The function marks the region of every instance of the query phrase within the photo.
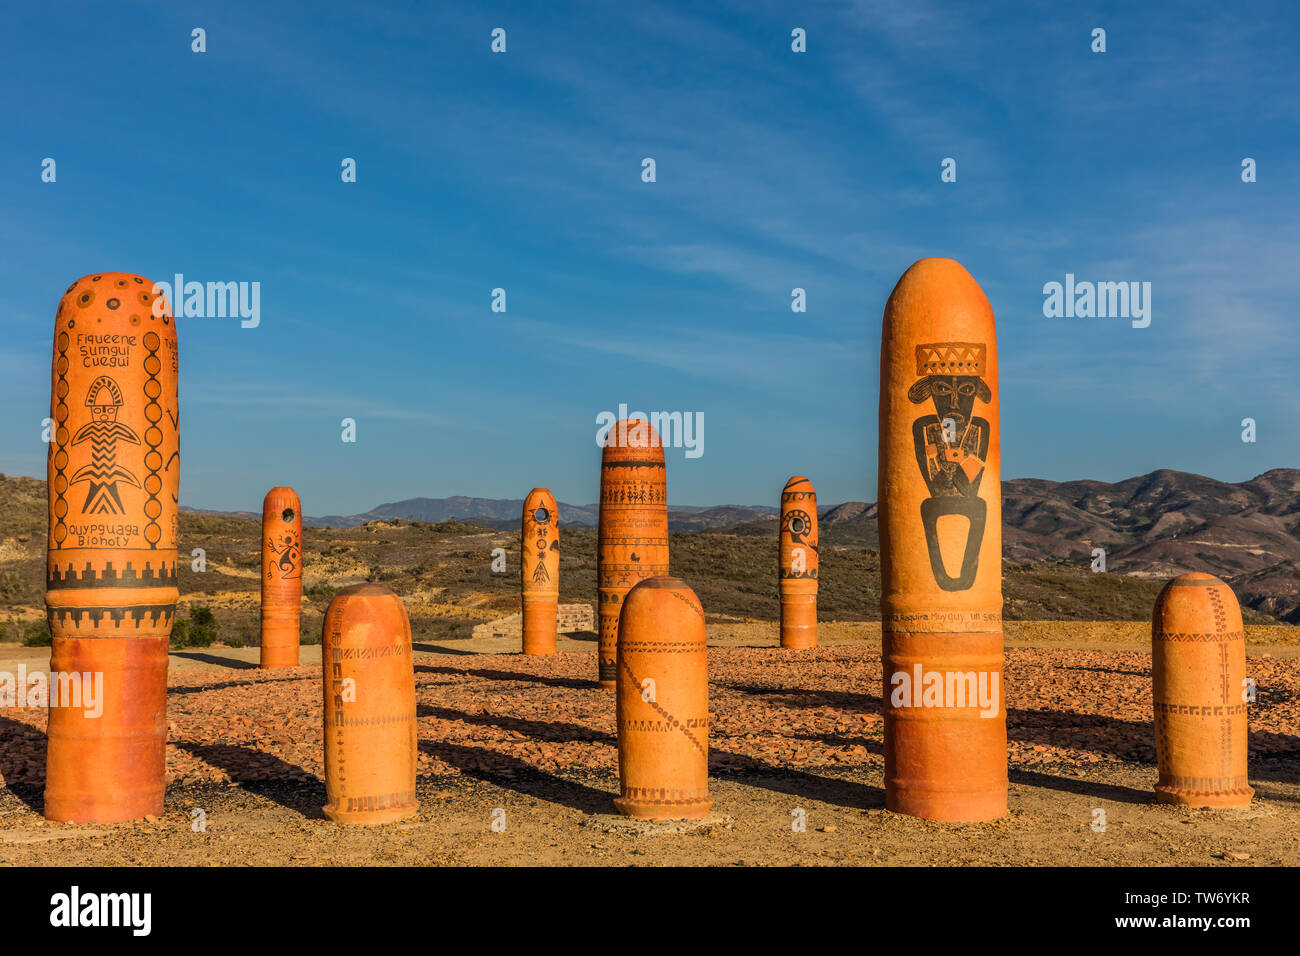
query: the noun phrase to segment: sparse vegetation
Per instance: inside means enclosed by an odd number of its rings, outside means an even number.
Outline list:
[[[52,645],[52,637],[47,620],[42,619],[28,622],[24,629],[23,646],[32,647],[44,647]]]
[[[205,606],[192,606],[189,611],[188,619],[177,618],[173,623],[170,646],[175,648],[196,647],[208,647],[217,642],[220,636],[216,623],[215,616],[211,609]]]
[[[340,588],[328,585],[322,583],[318,583],[306,588],[303,593],[304,597],[308,600],[326,605],[336,596]],[[332,549],[326,549],[325,553],[332,553]]]

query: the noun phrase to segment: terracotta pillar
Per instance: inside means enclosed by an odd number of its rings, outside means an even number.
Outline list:
[[[598,646],[598,676],[601,687],[614,689],[616,681],[616,653],[619,616],[623,598],[636,583],[646,578],[669,574],[668,524],[666,498],[666,470],[660,436],[647,420],[635,419],[618,421],[606,436],[602,459],[598,538],[599,641]]]
[[[882,577],[884,739],[886,802],[890,810],[935,820],[976,821],[1000,817],[1007,810],[1007,759],[1003,675],[999,393],[994,314],[979,285],[959,263],[949,259],[922,259],[910,267],[893,290],[884,312],[881,353],[878,492]]]
[[[293,488],[278,486],[270,490],[264,498],[262,525],[261,618],[261,667],[268,669],[297,667],[299,663],[301,598],[303,569],[301,504]]]
[[[1155,788],[1157,801],[1195,807],[1239,807],[1249,805],[1254,792],[1247,777],[1248,731],[1245,637],[1239,604],[1231,588],[1216,576],[1190,572],[1173,579],[1158,596],[1153,613],[1152,654],[1154,721],[1159,778]]]
[[[817,602],[819,555],[818,522],[816,494],[807,477],[797,476],[789,479],[782,492],[779,540],[780,642],[783,648],[801,649],[817,647]]]
[[[556,653],[560,558],[558,535],[558,507],[553,495],[546,488],[534,488],[526,497],[523,507],[521,549],[522,651],[526,655],[548,655]]]
[[[617,718],[621,796],[613,801],[620,814],[651,819],[691,819],[706,816],[713,802],[708,793],[708,685],[705,622],[702,608],[693,591],[677,578],[657,577],[639,582],[628,594],[621,613],[617,658]]]
[[[129,273],[100,273],[83,277],[69,287],[58,306],[54,338],[48,469],[49,521],[46,604],[52,636],[51,671],[79,679],[84,690],[100,686],[99,715],[75,699],[50,702],[44,815],[51,820],[104,824],[162,813],[165,784],[166,686],[168,643],[177,600],[178,476],[177,334],[169,304],[155,301],[152,281]]]
[[[416,705],[410,625],[402,600],[388,588],[374,584],[359,584],[340,591],[332,600],[323,623],[322,647],[324,706],[324,748],[327,803],[322,810],[327,818],[339,823],[378,824],[407,818],[419,810],[415,790],[417,755]]]

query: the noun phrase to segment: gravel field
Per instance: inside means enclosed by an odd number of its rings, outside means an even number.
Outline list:
[[[100,827],[47,824],[39,814],[44,774],[45,712],[34,708],[6,710],[0,722],[0,864],[658,863],[1208,863],[1300,863],[1300,660],[1291,627],[1250,629],[1249,672],[1260,688],[1250,719],[1251,776],[1257,799],[1247,811],[1191,811],[1155,805],[1149,652],[1133,648],[1145,625],[1035,622],[1032,628],[1009,628],[1006,673],[1012,813],[1000,822],[975,825],[934,824],[884,812],[879,625],[827,625],[819,649],[793,652],[775,649],[772,624],[717,624],[710,626],[710,761],[715,793],[714,815],[706,824],[675,829],[629,824],[611,815],[618,771],[612,694],[595,689],[592,635],[562,641],[562,654],[527,659],[487,640],[416,645],[421,813],[413,821],[376,829],[335,826],[322,819],[321,696],[318,648],[304,648],[304,667],[264,674],[254,666],[255,648],[174,652],[169,677],[168,807],[158,820]],[[0,667],[48,665],[48,650],[0,648]],[[796,808],[807,813],[806,833],[790,828]],[[504,810],[505,831],[490,827],[496,809]],[[1091,829],[1100,808],[1108,821],[1104,833]],[[201,810],[207,828],[194,830],[194,810]]]

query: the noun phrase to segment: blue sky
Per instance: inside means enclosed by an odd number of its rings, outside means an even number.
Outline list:
[[[53,312],[66,285],[95,270],[261,283],[261,326],[208,317],[180,321],[183,504],[254,511],[271,485],[294,485],[308,514],[351,513],[412,495],[519,497],[538,484],[577,504],[597,499],[596,414],[619,407],[704,413],[704,456],[667,450],[672,504],[775,503],[790,474],[808,474],[824,503],[874,498],[880,314],[893,283],[917,257],[952,256],[968,267],[990,297],[999,325],[1004,477],[1119,479],[1166,466],[1235,481],[1300,461],[1300,315],[1300,16],[1286,4],[1184,4],[1179,16],[1115,5],[787,3],[318,4],[310,17],[243,3],[26,6],[6,12],[0,165],[0,308],[6,340],[0,355],[0,471],[43,477]],[[1123,318],[1044,318],[1042,286],[1070,272],[1082,280],[1152,282],[1152,325],[1136,330]],[[792,288],[807,289],[807,314],[790,312]],[[340,441],[341,418],[357,419],[357,443]],[[357,183],[340,182],[342,158],[357,159]],[[957,183],[940,182],[942,158],[957,159]],[[207,30],[207,53],[191,53],[191,28]],[[42,158],[57,160],[57,183],[40,182]],[[1257,160],[1258,182],[1241,182],[1242,158]],[[1257,420],[1258,442],[1241,442],[1242,418]],[[1090,52],[1093,28],[1107,30],[1107,53]],[[791,52],[792,28],[807,30],[807,53]],[[494,27],[506,29],[507,53],[489,51]],[[494,287],[507,290],[507,313],[490,311]],[[657,182],[641,182],[642,158],[655,158]]]

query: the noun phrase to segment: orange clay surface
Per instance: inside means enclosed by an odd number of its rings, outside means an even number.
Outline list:
[[[94,273],[72,283],[58,304],[53,341],[50,417],[52,429],[48,467],[49,522],[46,593],[56,670],[63,675],[98,675],[103,687],[102,712],[90,715],[80,706],[53,706],[45,808],[51,819],[84,823],[121,821],[158,813],[162,809],[167,649],[177,597],[178,474],[177,337],[170,310],[156,303],[152,281],[130,273]]]
[[[375,828],[341,827],[324,820],[319,647],[303,647],[303,666],[289,671],[259,672],[257,648],[184,650],[170,654],[166,806],[154,821],[98,826],[55,825],[41,819],[45,715],[39,708],[0,711],[0,864],[326,865],[331,864],[1001,864],[1300,865],[1300,628],[1247,626],[1247,670],[1258,682],[1258,702],[1250,711],[1250,776],[1257,793],[1250,809],[1205,811],[1155,804],[1149,622],[1008,622],[1006,662],[1010,784],[1008,817],[981,825],[936,823],[889,813],[883,808],[879,624],[822,622],[816,651],[778,649],[776,624],[709,624],[710,817],[683,830],[621,819],[612,810],[618,787],[614,695],[593,689],[595,641],[560,638],[558,655],[522,658],[514,638],[415,643],[419,812],[407,821]],[[49,650],[0,644],[0,672],[45,665]],[[791,831],[794,809],[806,812],[806,832]],[[505,811],[505,830],[491,829],[495,809]],[[1106,831],[1093,832],[1096,809],[1105,812]],[[194,810],[202,810],[206,829],[196,833]]]

